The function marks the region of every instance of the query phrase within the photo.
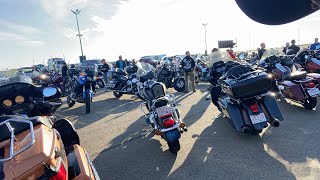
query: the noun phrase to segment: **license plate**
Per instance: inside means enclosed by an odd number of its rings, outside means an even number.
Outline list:
[[[170,115],[172,115],[172,111],[170,107],[166,106],[162,106],[164,107],[160,107],[156,109],[156,111],[157,113],[160,118]]]
[[[250,118],[252,122],[252,124],[257,124],[262,122],[266,122],[267,120],[264,114],[265,113],[261,113],[257,115],[251,115]]]
[[[312,97],[314,97],[320,95],[320,90],[318,88],[315,88],[308,90],[308,94]]]

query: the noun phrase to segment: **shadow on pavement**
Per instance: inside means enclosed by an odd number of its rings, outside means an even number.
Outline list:
[[[108,148],[105,149],[97,155],[93,162],[98,172],[104,172],[99,174],[101,179],[153,179],[163,179],[167,177],[176,159],[176,155],[171,154],[167,149],[164,153],[158,137],[154,137],[154,133],[144,124],[145,120],[144,116],[143,116],[128,127],[126,131],[112,140]]]
[[[79,107],[73,108],[69,110],[69,107],[60,108],[58,114],[71,121],[74,123],[76,129],[79,129],[91,124],[104,118],[109,115],[116,115],[118,116],[113,118],[115,118],[120,117],[134,109],[142,102],[137,98],[133,97],[130,99],[125,99],[110,98],[98,101],[95,101],[95,99],[93,99],[93,103],[91,105],[91,112],[88,114],[85,113],[85,104],[80,103],[76,103],[80,105]]]
[[[191,151],[182,166],[170,175],[170,179],[182,179],[188,177],[188,179],[266,179],[271,179],[269,175],[273,178],[275,174],[278,179],[293,179],[295,178],[291,172],[287,171],[286,167],[267,153],[264,148],[264,142],[260,136],[242,135],[244,134],[234,132],[233,128],[229,125],[226,119],[221,116],[214,120],[213,124],[209,126],[200,134],[194,134],[193,137],[197,139]]]

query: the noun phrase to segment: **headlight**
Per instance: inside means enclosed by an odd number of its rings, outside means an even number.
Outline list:
[[[24,103],[25,99],[23,96],[18,96],[15,98],[15,102],[18,104],[20,104]]]
[[[44,74],[43,74],[39,77],[42,79],[47,79],[47,76]]]
[[[13,103],[12,102],[11,100],[7,99],[3,101],[3,106],[6,107],[11,107]]]

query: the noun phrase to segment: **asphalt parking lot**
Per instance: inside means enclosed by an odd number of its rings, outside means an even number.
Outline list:
[[[211,102],[205,100],[208,93],[206,85],[200,85],[198,92],[186,94],[173,92],[175,90],[168,90],[175,94],[182,117],[188,126],[188,132],[182,134],[181,142],[181,149],[177,155],[171,154],[165,141],[155,135],[149,127],[145,125],[144,117],[139,107],[141,101],[134,96],[125,95],[119,99],[114,98],[112,92],[98,92],[94,98],[91,114],[84,114],[84,104],[77,104],[70,109],[64,104],[57,113],[60,116],[64,116],[73,122],[81,138],[81,145],[87,149],[102,180],[104,179],[215,179],[320,179],[320,142],[319,138],[320,120],[320,104],[317,111],[306,110],[300,106],[283,100],[278,102],[285,118],[278,128],[269,127],[258,136],[246,135],[234,132],[227,119],[220,115]]]

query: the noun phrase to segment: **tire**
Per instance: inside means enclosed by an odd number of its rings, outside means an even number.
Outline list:
[[[99,87],[100,89],[101,87],[101,89],[105,87],[105,85],[103,81],[102,80],[98,80],[97,83]]]
[[[75,101],[73,100],[72,99],[68,94],[67,101],[67,103],[69,108],[73,107],[75,105]]]
[[[90,113],[91,109],[91,96],[89,91],[88,90],[85,94],[85,103],[86,113]]]
[[[168,142],[169,149],[171,153],[176,154],[177,154],[177,153],[180,149],[180,144],[179,140],[172,142]]]
[[[174,89],[178,92],[184,92],[185,90],[185,79],[184,78],[180,78],[176,80],[175,80],[173,85]]]
[[[311,97],[313,98],[309,98],[303,102],[302,106],[303,104],[303,108],[304,107],[309,110],[313,110],[317,105],[317,98],[315,97]]]
[[[119,99],[121,96],[122,98],[123,93],[115,91],[113,93],[116,98]]]

